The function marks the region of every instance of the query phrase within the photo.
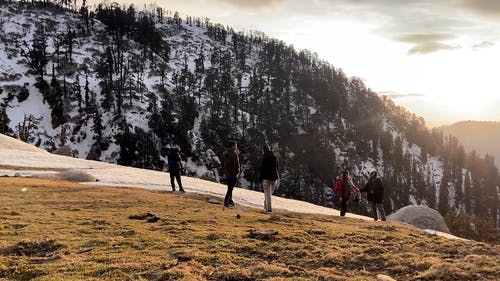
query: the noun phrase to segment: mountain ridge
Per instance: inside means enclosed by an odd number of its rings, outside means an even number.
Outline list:
[[[487,154],[494,157],[497,168],[500,164],[500,148],[498,144],[500,143],[500,122],[496,121],[483,121],[466,120],[458,122],[452,124],[438,127],[436,128],[448,134],[454,135],[464,146],[467,150],[474,150],[484,156]]]

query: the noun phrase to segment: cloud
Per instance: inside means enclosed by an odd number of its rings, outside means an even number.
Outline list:
[[[500,21],[500,1],[496,0],[462,0],[461,5],[465,8],[475,13],[483,16],[494,17],[499,19]]]
[[[239,8],[241,9],[252,10],[264,10],[268,9],[273,8],[285,2],[285,0],[250,0],[252,1],[244,0],[220,0],[220,2],[223,2]]]
[[[392,99],[399,98],[420,97],[424,97],[424,95],[423,94],[413,93],[402,93],[391,91],[381,91],[377,93],[380,95],[385,96]]]
[[[494,43],[487,41],[483,41],[481,42],[480,42],[476,44],[474,44],[472,48],[475,50],[479,49],[486,48],[494,46]]]
[[[447,33],[436,33],[432,34],[410,34],[402,35],[396,38],[399,41],[407,43],[413,43],[417,44],[433,42],[438,41],[449,40],[454,38],[454,35]]]
[[[440,51],[445,50],[451,50],[461,48],[460,45],[443,43],[442,41],[452,40],[455,36],[455,35],[447,33],[435,33],[433,34],[408,34],[396,37],[395,39],[398,41],[414,45],[408,51],[408,55],[421,54],[426,54]]]
[[[408,50],[408,55],[423,54],[427,54],[440,51],[458,49],[462,47],[458,45],[452,45],[435,42],[428,42],[430,43],[425,43],[419,44],[415,46]]]

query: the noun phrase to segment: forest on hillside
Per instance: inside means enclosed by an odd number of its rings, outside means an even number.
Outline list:
[[[189,163],[186,174],[216,181],[222,181],[219,158],[229,139],[238,141],[242,164],[241,187],[260,190],[259,171],[262,144],[269,142],[280,159],[282,183],[277,195],[335,207],[331,186],[336,175],[343,169],[349,169],[357,186],[363,186],[370,171],[376,168],[382,176],[386,189],[385,209],[389,213],[409,204],[422,204],[438,210],[445,216],[456,234],[488,240],[487,227],[500,227],[499,189],[500,176],[491,156],[480,157],[475,151],[466,151],[456,138],[425,127],[425,120],[394,104],[390,99],[378,96],[357,77],[347,77],[342,71],[307,50],[296,50],[284,42],[270,38],[259,32],[238,32],[229,27],[213,23],[205,18],[181,18],[179,14],[154,5],[140,11],[132,5],[100,4],[93,10],[84,1],[80,7],[71,1],[2,1],[1,26],[7,26],[9,17],[23,17],[27,19],[21,27],[33,37],[13,32],[0,32],[3,52],[26,68],[26,73],[4,74],[1,80],[0,133],[9,134],[52,151],[63,145],[78,147],[87,146],[87,153],[81,157],[148,169],[165,170],[164,149],[174,143],[181,145],[184,159]],[[38,92],[50,110],[50,128],[43,128],[38,116],[26,115],[23,121],[13,126],[8,113],[15,103],[21,105]],[[351,206],[355,213],[368,214],[366,202]],[[20,78],[26,75],[32,78],[30,83]],[[47,130],[57,132],[49,136]]]

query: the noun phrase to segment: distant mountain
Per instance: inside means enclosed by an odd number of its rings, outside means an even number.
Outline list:
[[[437,128],[442,131],[445,135],[450,134],[456,137],[466,150],[474,150],[483,156],[487,154],[494,157],[496,166],[500,168],[500,122],[476,121],[464,121]]]
[[[335,208],[336,201],[331,186],[337,174],[344,169],[349,170],[356,184],[363,186],[370,171],[376,169],[385,182],[385,209],[389,213],[410,204],[424,205],[439,210],[444,216],[451,210],[497,221],[500,216],[497,189],[500,184],[500,175],[492,162],[465,151],[455,138],[445,138],[442,133],[428,130],[423,119],[394,104],[390,99],[378,96],[358,78],[347,77],[342,71],[307,50],[297,51],[291,46],[258,32],[236,32],[230,27],[213,23],[205,18],[181,18],[177,13],[150,6],[143,11],[109,2],[92,9],[86,6],[75,7],[72,1],[0,1],[0,133],[11,135],[49,151],[69,145],[76,157],[156,170],[166,170],[164,150],[174,142],[181,146],[187,175],[217,181],[222,181],[220,156],[229,140],[236,140],[241,153],[239,186],[261,191],[259,170],[262,144],[269,142],[280,159],[281,185],[277,195]],[[369,215],[370,206],[364,200],[352,206],[352,212]]]

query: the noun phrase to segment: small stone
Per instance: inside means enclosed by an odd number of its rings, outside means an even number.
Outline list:
[[[250,230],[249,237],[250,238],[252,238],[262,240],[274,240],[276,235],[278,234],[278,232],[274,230]]]
[[[222,204],[222,202],[216,199],[212,198],[206,201],[212,204],[218,204],[218,205]]]
[[[396,280],[386,275],[380,274],[379,274],[376,276],[377,280],[378,281],[396,281]]]

